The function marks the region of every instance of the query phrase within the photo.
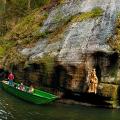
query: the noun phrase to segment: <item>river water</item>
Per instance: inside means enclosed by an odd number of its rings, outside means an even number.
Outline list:
[[[120,109],[109,109],[93,107],[89,107],[78,105],[70,105],[54,103],[47,105],[36,105],[28,103],[17,98],[1,90],[0,91],[0,120],[120,120]]]

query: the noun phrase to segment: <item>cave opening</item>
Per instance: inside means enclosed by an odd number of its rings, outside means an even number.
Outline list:
[[[65,88],[67,84],[68,74],[66,69],[61,65],[58,65],[54,67],[54,71],[52,75],[52,80],[51,85],[53,88],[64,89],[65,89]]]
[[[119,66],[118,65],[118,61],[119,57],[118,53],[114,53],[110,55],[109,58],[109,66],[107,68],[109,72],[109,75],[113,77],[116,77],[117,71]]]
[[[110,66],[113,67],[116,65],[117,65],[119,56],[118,53],[115,53],[109,56]]]
[[[26,67],[27,71],[31,72],[39,70],[41,65],[34,63],[33,64],[29,64],[27,68]]]
[[[93,54],[94,63],[93,61],[93,66],[96,70],[96,74],[98,78],[99,81],[101,81],[102,73],[105,74],[110,74],[111,76],[115,76],[118,65],[118,60],[119,56],[117,52],[116,54],[116,52],[111,54],[112,53],[107,54],[109,53],[101,52],[100,51]]]
[[[96,70],[96,74],[99,82],[100,80],[101,82],[101,80],[102,74],[101,76],[102,72],[102,68],[104,63],[103,62],[105,57],[106,59],[106,53],[99,51],[97,53],[96,51],[93,55],[94,61],[94,65],[93,66]]]
[[[95,64],[96,74],[99,82],[100,80],[101,82],[101,70],[99,64],[97,64],[96,66]]]
[[[39,86],[44,85],[48,82],[46,82],[47,80],[47,75],[45,65],[42,63],[39,64],[35,63],[31,63],[33,64],[28,64],[27,67],[24,68],[24,74],[25,72],[24,77],[25,83],[31,84],[32,83],[33,83]]]

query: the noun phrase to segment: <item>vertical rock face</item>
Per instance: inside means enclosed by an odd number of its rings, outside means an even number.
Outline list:
[[[80,10],[81,0],[74,0],[68,1],[70,0],[65,0],[62,4],[55,8],[53,8],[53,9],[50,13],[47,20],[44,22],[44,26],[42,27],[40,31],[42,32],[46,30],[48,30],[52,31],[56,29],[58,27],[63,24],[64,21],[66,21],[72,16],[80,12]]]
[[[80,22],[76,22],[71,24],[68,29],[67,34],[66,36],[65,34],[64,42],[61,50],[59,54],[59,57],[65,59],[70,59],[71,62],[73,57],[73,62],[75,58],[77,62],[78,61],[81,59],[80,54],[81,53],[91,53],[97,51],[101,51],[110,52],[109,47],[106,43],[107,39],[108,38],[114,34],[115,23],[116,15],[116,7],[115,2],[116,1],[112,2],[109,1],[104,4],[104,8],[105,12],[104,12],[103,16],[95,19],[91,19],[86,21]],[[97,6],[97,3],[99,7],[103,7],[103,3],[101,2],[96,3],[98,2],[91,1],[89,0],[90,1],[85,1],[85,4],[84,1],[81,8],[81,12],[82,11],[87,11]],[[82,9],[83,7],[83,10]]]
[[[120,0],[74,0],[68,1],[70,0],[65,0],[63,3],[56,7],[51,10],[47,19],[43,25],[40,29],[40,33],[43,33],[47,31],[51,32],[56,31],[60,26],[64,27],[64,23],[68,22],[65,30],[61,39],[53,43],[49,43],[49,37],[45,39],[38,42],[34,48],[26,48],[19,52],[27,56],[28,56],[29,62],[33,62],[37,59],[40,59],[46,55],[48,55],[56,58],[57,63],[55,64],[54,69],[51,73],[52,77],[51,76],[52,82],[51,80],[52,85],[66,89],[79,92],[86,92],[87,90],[85,85],[88,67],[95,68],[96,72],[99,82],[98,93],[103,95],[103,96],[107,95],[114,98],[116,97],[112,94],[107,94],[107,90],[103,88],[107,85],[110,88],[112,83],[115,86],[120,84],[119,79],[120,74],[119,65],[119,54],[112,50],[106,41],[110,38],[115,35],[115,23],[117,15],[120,11]],[[90,18],[80,21],[71,21],[76,15],[80,15],[89,12],[93,9],[98,7],[103,9],[104,11],[102,15],[96,17]],[[120,87],[116,87],[115,92],[118,88]],[[111,91],[111,93],[115,90]]]

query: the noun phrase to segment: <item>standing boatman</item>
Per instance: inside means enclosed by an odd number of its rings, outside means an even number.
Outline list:
[[[13,86],[11,85],[13,85],[14,76],[12,72],[10,72],[9,76],[8,74],[9,85]]]

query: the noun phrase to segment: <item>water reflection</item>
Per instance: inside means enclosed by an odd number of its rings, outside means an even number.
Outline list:
[[[118,109],[106,109],[102,108],[88,107],[77,105],[68,105],[55,103],[47,105],[36,105],[28,103],[18,99],[17,98],[12,96],[8,94],[3,91],[0,91],[0,120],[99,120],[103,119],[108,120],[120,120],[119,113],[120,115],[120,110]]]

